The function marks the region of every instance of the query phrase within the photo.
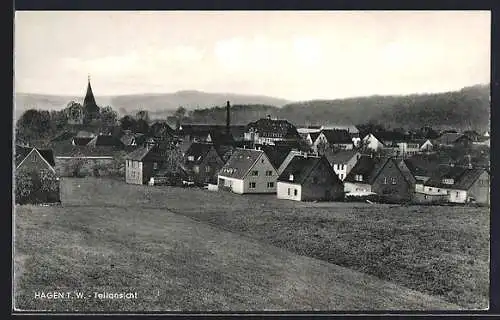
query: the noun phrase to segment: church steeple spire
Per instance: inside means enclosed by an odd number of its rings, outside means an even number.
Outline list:
[[[88,82],[86,94],[84,100],[83,106],[86,111],[87,109],[87,112],[95,112],[99,110],[99,109],[96,103],[92,90],[90,82],[90,73],[88,76]]]

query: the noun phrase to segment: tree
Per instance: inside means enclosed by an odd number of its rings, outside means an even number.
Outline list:
[[[23,113],[17,122],[16,129],[16,133],[19,139],[23,141],[29,142],[35,140],[47,137],[51,131],[51,123],[50,114],[48,111],[44,110],[29,109]]]
[[[136,119],[137,121],[142,120],[146,122],[146,123],[149,122],[149,116],[148,111],[142,110],[141,110],[136,113]]]
[[[100,109],[100,113],[101,113],[100,117],[102,122],[102,124],[105,130],[110,130],[116,125],[118,116],[117,112],[113,110],[110,106],[106,106],[106,107]]]
[[[182,120],[186,115],[186,109],[184,107],[180,106],[174,113],[174,116],[178,118],[180,120]]]
[[[121,129],[124,130],[135,130],[137,121],[132,117],[128,115],[126,115],[119,120]]]
[[[147,121],[142,119],[138,119],[135,124],[135,128],[134,132],[139,133],[148,134],[149,130],[149,126]]]

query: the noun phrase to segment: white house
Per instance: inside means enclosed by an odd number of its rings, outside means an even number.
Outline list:
[[[319,144],[325,144],[344,150],[350,150],[354,148],[353,141],[349,134],[348,130],[339,130],[335,129],[333,130],[327,129],[323,129],[319,134],[313,144],[313,150],[317,151]]]
[[[351,170],[356,164],[361,155],[360,153],[354,150],[341,150],[336,152],[326,151],[325,155],[330,164],[339,178],[339,179],[343,181]]]
[[[365,145],[366,143],[366,148],[376,151],[384,147],[384,144],[372,134],[370,133],[369,132],[362,140]]]
[[[277,171],[273,166],[264,151],[255,149],[243,149],[237,148],[219,172],[218,177],[218,186],[219,190],[227,190],[238,194],[255,193],[276,193],[276,181],[278,177]]]

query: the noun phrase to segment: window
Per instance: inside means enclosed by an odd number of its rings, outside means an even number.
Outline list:
[[[251,175],[254,176],[258,176],[258,171],[255,170],[251,172]]]
[[[249,188],[254,189],[256,187],[256,183],[254,182],[249,182]]]
[[[267,172],[266,170],[266,176],[272,176],[272,171],[268,170]]]
[[[268,188],[273,188],[274,186],[274,182],[268,182],[267,185]]]
[[[261,159],[261,163],[264,163],[264,159]]]
[[[154,170],[158,169],[158,163],[156,162],[153,163],[153,168]]]
[[[294,179],[294,178],[293,174],[290,174],[289,177],[289,181],[293,181]]]
[[[440,190],[440,189],[438,189],[437,191],[439,194]]]
[[[446,179],[446,178],[441,181],[445,184],[451,185],[454,184],[454,179],[448,179],[450,178]]]
[[[384,177],[383,184],[387,184],[387,177]]]
[[[194,161],[194,156],[188,156],[188,161]]]
[[[428,199],[428,196],[426,195],[424,195],[424,199]]]
[[[393,177],[392,179],[391,177],[391,181],[394,186],[397,182],[396,178]]]
[[[290,195],[291,194],[290,189],[289,187],[288,189],[287,192],[288,190],[288,195]]]
[[[212,170],[211,169],[210,166],[206,166],[205,168],[205,172],[208,173]]]
[[[358,181],[362,181],[363,179],[362,175],[355,175],[355,180]]]
[[[454,197],[458,198],[459,196],[459,192],[456,192],[456,196]]]
[[[297,196],[298,192],[297,189],[294,189],[294,196]]]
[[[342,174],[340,174],[340,179],[343,180],[344,179],[344,175]]]

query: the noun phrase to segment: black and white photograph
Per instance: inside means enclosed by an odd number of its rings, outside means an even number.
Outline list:
[[[484,311],[490,309],[490,209],[491,11],[135,11],[16,11],[14,18],[14,76],[12,145],[12,312],[55,313],[124,313],[297,312]]]

